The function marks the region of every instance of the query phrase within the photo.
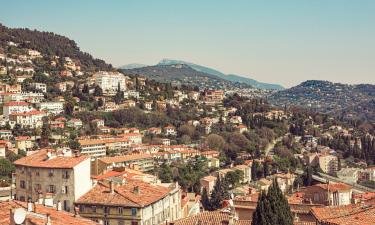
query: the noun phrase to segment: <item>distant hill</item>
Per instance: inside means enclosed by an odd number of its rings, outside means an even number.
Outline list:
[[[185,64],[188,65],[192,68],[198,71],[214,75],[226,80],[234,82],[239,82],[248,84],[256,88],[265,89],[270,89],[281,90],[285,88],[280,85],[276,84],[263,83],[247,77],[238,75],[230,74],[227,75],[217,70],[207,67],[185,61],[168,59],[163,59],[157,64],[160,65]]]
[[[131,63],[133,64],[129,64],[118,67],[121,69],[133,69],[145,67],[150,66],[145,64]]]
[[[367,102],[375,100],[375,85],[368,84],[352,85],[337,83],[333,83],[328,81],[314,80],[308,80],[294,87],[277,92],[271,95],[268,100],[275,105],[284,106],[285,104],[290,105],[294,105],[311,108],[321,112],[336,112],[340,111],[345,112],[345,110],[354,112],[359,107]]]
[[[213,89],[213,88],[218,89],[218,88],[222,89],[238,87],[251,88],[251,86],[247,84],[238,83],[229,81],[221,78],[217,76],[203,72],[198,71],[185,64],[179,64],[167,65],[157,64],[159,65],[130,69],[123,69],[122,71],[127,74],[142,75],[159,82],[170,82],[177,85],[183,85],[196,86],[202,89],[204,88]]]
[[[79,62],[79,64],[83,70],[103,70],[114,69],[111,65],[102,60],[93,58],[90,54],[81,51],[77,45],[74,41],[66,37],[50,32],[43,32],[35,30],[31,30],[26,28],[9,28],[1,24],[0,25],[0,47],[5,47],[9,41],[19,44],[19,47],[37,50],[46,55],[50,56],[69,57]]]
[[[160,65],[173,65],[182,64],[187,65],[196,71],[208,74],[213,75],[222,79],[233,82],[237,83],[237,82],[246,84],[250,85],[255,88],[272,90],[270,89],[279,90],[285,89],[280,85],[276,84],[272,84],[259,82],[253,79],[242,76],[231,74],[225,74],[215,69],[184,61],[181,60],[163,59],[155,66]],[[142,64],[130,64],[120,67],[122,69],[131,69],[143,67]]]

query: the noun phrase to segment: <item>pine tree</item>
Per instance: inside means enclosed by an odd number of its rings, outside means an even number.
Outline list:
[[[211,206],[209,196],[208,198],[208,194],[206,188],[203,188],[202,194],[201,197],[201,201],[202,205],[205,210],[211,210]]]

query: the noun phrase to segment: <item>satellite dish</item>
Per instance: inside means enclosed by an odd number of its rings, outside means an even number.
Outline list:
[[[26,210],[23,208],[17,208],[14,212],[13,219],[14,217],[14,222],[17,224],[21,224],[25,221],[26,215]]]

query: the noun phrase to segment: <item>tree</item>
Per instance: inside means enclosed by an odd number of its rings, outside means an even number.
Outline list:
[[[205,140],[205,142],[208,146],[211,149],[218,150],[222,150],[226,142],[225,141],[220,135],[214,134],[210,134]]]
[[[97,85],[96,85],[94,89],[94,96],[102,96],[103,95],[103,91],[101,87]]]
[[[259,198],[256,209],[253,214],[252,225],[272,225],[276,224],[281,225],[293,225],[293,217],[287,200],[280,189],[276,180],[276,178],[268,189],[268,193],[262,192]]]
[[[267,197],[268,198],[271,205],[272,213],[275,215],[276,219],[276,223],[274,224],[285,225],[293,225],[293,216],[291,212],[290,207],[286,198],[279,187],[276,179],[274,179],[272,184],[271,185],[268,190]]]
[[[211,205],[210,200],[208,196],[208,194],[206,188],[203,188],[202,194],[201,197],[201,201],[202,205],[205,210],[211,210]]]
[[[305,169],[303,175],[302,174],[303,184],[306,186],[310,186],[312,184],[312,180],[313,170],[311,166],[309,164]]]
[[[169,183],[173,181],[173,177],[171,168],[166,164],[165,163],[161,165],[158,172],[158,176],[162,183]]]
[[[275,216],[271,213],[270,213],[272,210],[271,205],[267,197],[267,194],[264,192],[266,191],[262,191],[259,197],[258,201],[257,206],[253,214],[252,225],[273,225],[277,224]]]
[[[228,187],[227,182],[223,181],[225,180],[222,181],[220,175],[218,175],[216,181],[215,185],[211,194],[211,198],[210,203],[212,211],[213,210],[220,209],[222,205],[223,200],[228,199],[229,199]]]

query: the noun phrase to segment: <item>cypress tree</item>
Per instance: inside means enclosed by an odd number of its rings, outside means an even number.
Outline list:
[[[208,198],[208,194],[206,188],[203,188],[202,194],[201,197],[201,201],[202,205],[205,210],[211,210],[211,206],[209,196]]]
[[[275,225],[276,223],[276,219],[274,214],[272,211],[271,205],[268,199],[267,194],[263,191],[262,191],[258,199],[258,201],[256,209],[253,214],[252,223],[252,225]]]
[[[268,190],[267,197],[271,205],[271,207],[272,211],[276,218],[276,223],[274,224],[283,225],[293,225],[293,216],[290,209],[288,202],[286,198],[279,187],[276,179],[275,178]]]
[[[293,217],[287,200],[280,189],[276,180],[276,178],[268,189],[268,193],[262,192],[259,197],[256,209],[253,214],[252,225],[293,225]]]

